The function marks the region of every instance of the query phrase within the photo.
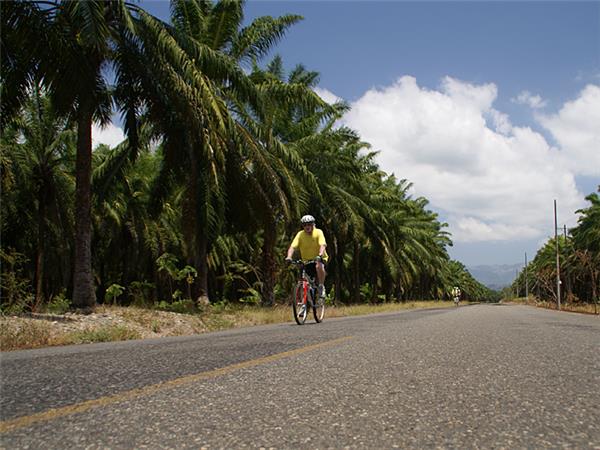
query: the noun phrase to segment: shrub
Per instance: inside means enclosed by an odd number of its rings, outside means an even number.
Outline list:
[[[68,311],[71,305],[71,301],[65,296],[65,291],[62,291],[61,293],[51,298],[51,299],[47,306],[47,311],[51,313],[58,314],[63,314]]]
[[[28,261],[24,254],[16,252],[13,248],[6,251],[0,250],[0,264],[2,267],[2,272],[0,276],[0,312],[7,314],[13,314],[23,312],[31,308],[34,302],[34,298],[31,292],[31,283],[23,273],[23,267]]]
[[[134,306],[141,307],[151,306],[152,304],[151,297],[152,299],[152,291],[155,286],[154,284],[146,281],[135,281],[130,283],[128,288],[129,294],[131,298],[131,302]]]
[[[251,305],[257,305],[261,303],[262,298],[260,292],[253,288],[246,288],[248,289],[244,289],[240,292],[246,294],[238,300],[242,303],[243,303]]]
[[[119,297],[123,292],[125,288],[124,287],[120,285],[115,283],[110,286],[106,289],[106,298],[108,299],[110,303],[114,305],[116,301],[117,297]]]
[[[166,311],[179,313],[186,314],[193,314],[197,312],[197,309],[193,301],[189,299],[185,299],[183,300],[179,300],[172,303],[168,303],[164,301],[162,301],[155,306],[156,309]]]

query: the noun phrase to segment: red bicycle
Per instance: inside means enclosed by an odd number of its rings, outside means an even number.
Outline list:
[[[294,318],[297,324],[301,325],[305,323],[308,313],[308,309],[311,308],[316,322],[319,323],[323,320],[325,308],[325,300],[318,295],[318,289],[315,278],[309,275],[307,271],[307,267],[316,266],[316,260],[307,261],[297,260],[290,262],[299,267],[299,277],[292,293],[292,309]],[[316,269],[311,272],[316,273]]]

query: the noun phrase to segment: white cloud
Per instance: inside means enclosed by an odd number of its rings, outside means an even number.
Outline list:
[[[352,109],[344,118],[345,123],[359,132],[362,138],[380,152],[378,158],[383,169],[414,183],[414,194],[428,198],[432,207],[442,213],[456,242],[499,241],[540,238],[551,233],[553,226],[553,199],[557,199],[565,224],[566,211],[572,212],[584,205],[583,196],[576,188],[574,177],[576,172],[566,170],[561,150],[550,145],[541,134],[527,127],[518,127],[511,123],[507,115],[492,108],[498,94],[495,84],[473,85],[448,77],[443,80],[439,89],[431,90],[418,86],[416,78],[404,76],[388,87],[370,90],[352,105]],[[588,120],[580,115],[589,108],[567,104],[557,116],[547,118],[546,126],[559,136],[558,142],[576,141],[575,126]],[[566,223],[575,226],[575,216],[571,215]],[[581,95],[589,101],[593,95]]]
[[[560,147],[567,167],[578,174],[590,176],[600,176],[600,86],[588,85],[575,100],[565,103],[558,113],[550,116],[539,116],[538,120],[545,128],[549,130]]]
[[[463,236],[472,236],[472,239],[465,239],[463,240],[472,242],[481,241],[495,241],[510,240],[514,238],[515,234],[524,239],[538,236],[538,230],[530,226],[521,225],[488,223],[473,217],[460,217],[455,221],[456,227],[456,234]]]
[[[580,70],[577,74],[575,78],[575,81],[580,82],[586,82],[590,81],[593,83],[598,82],[599,79],[600,81],[600,71],[584,71]]]
[[[512,102],[520,104],[527,105],[534,109],[539,109],[545,107],[548,103],[538,95],[534,95],[529,92],[525,90],[520,93],[516,98],[511,99]]]
[[[100,144],[105,144],[114,147],[122,142],[126,138],[121,128],[116,126],[112,123],[111,123],[104,128],[100,128],[97,124],[93,124],[92,129],[92,144],[93,148]]]
[[[317,87],[315,89],[314,87],[314,92],[321,97],[322,100],[331,105],[336,103],[342,101],[342,99],[334,94],[330,91],[326,89]]]

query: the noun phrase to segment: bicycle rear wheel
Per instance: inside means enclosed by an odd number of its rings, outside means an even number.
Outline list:
[[[307,302],[305,296],[305,292],[308,296],[308,289],[305,289],[304,282],[298,282],[294,289],[292,300],[292,308],[294,319],[299,326],[305,323],[308,311]]]
[[[322,322],[324,316],[325,308],[325,299],[318,295],[318,292],[315,292],[314,295],[316,298],[312,299],[314,300],[313,307],[313,314],[316,322],[318,323]]]

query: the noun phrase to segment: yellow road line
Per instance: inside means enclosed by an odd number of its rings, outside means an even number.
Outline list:
[[[248,368],[290,357],[318,349],[335,345],[351,339],[352,335],[276,354],[231,365],[224,367],[155,384],[96,399],[90,400],[80,403],[52,409],[31,415],[0,422],[0,433],[4,433],[45,421],[53,420],[64,416],[84,412],[93,408],[129,400],[156,393],[162,390],[180,386],[221,376],[241,369]]]

